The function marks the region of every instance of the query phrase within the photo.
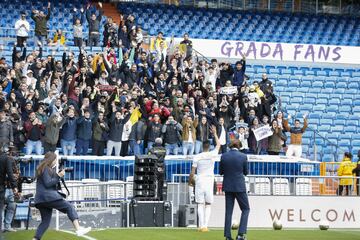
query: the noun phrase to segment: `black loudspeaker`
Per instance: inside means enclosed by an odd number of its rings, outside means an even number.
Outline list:
[[[164,191],[164,174],[159,174],[159,170],[157,164],[158,159],[156,155],[136,155],[135,158],[134,174],[133,195],[136,200],[141,201],[157,201],[161,200],[166,199],[166,188]]]
[[[132,227],[172,227],[173,225],[172,218],[173,214],[172,203],[169,201],[135,201],[130,201],[128,211],[129,209],[129,226]]]

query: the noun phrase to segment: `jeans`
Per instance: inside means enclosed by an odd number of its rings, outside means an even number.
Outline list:
[[[148,141],[147,146],[147,151],[148,153],[151,148],[152,150],[152,148],[155,143],[151,141]]]
[[[120,154],[122,142],[117,142],[110,140],[108,140],[107,145],[107,156],[111,156],[113,151],[113,147],[115,151],[115,156],[120,156]]]
[[[35,238],[40,240],[42,236],[48,228],[50,224],[52,215],[53,209],[56,209],[63,213],[66,213],[68,217],[72,222],[77,219],[78,219],[78,216],[76,211],[73,205],[63,199],[62,200],[58,200],[50,202],[41,203],[36,205],[36,208],[38,208],[40,212],[41,218],[41,222],[36,231]]]
[[[203,152],[203,142],[198,140],[196,140],[195,145],[195,154],[199,154],[199,153]]]
[[[144,141],[142,140],[141,139],[139,144],[136,142],[138,141],[132,140],[129,141],[130,148],[132,155],[142,155],[144,151]]]
[[[94,46],[98,46],[100,38],[100,34],[96,34],[90,33],[89,38],[89,42],[88,44],[90,47]]]
[[[63,155],[73,155],[75,150],[76,142],[76,140],[69,141],[62,139],[61,140],[61,145],[63,153]]]
[[[194,151],[194,143],[192,142],[188,142],[184,141],[183,144],[183,155],[193,155]]]
[[[3,186],[0,186],[0,214],[1,212],[0,217],[0,233],[2,230],[3,214],[2,214],[4,209],[5,199],[5,189],[3,189]]]
[[[178,155],[178,152],[179,148],[177,143],[173,143],[175,144],[165,144],[166,151],[166,155],[170,155],[172,153],[174,155]]]
[[[37,42],[41,42],[42,46],[45,46],[46,44],[47,36],[45,36],[35,35],[35,40],[34,38],[35,43],[34,41],[35,46],[39,43]]]
[[[77,139],[76,144],[76,155],[87,155],[90,143],[90,140]]]
[[[36,156],[37,155],[41,155],[42,153],[42,144],[40,140],[36,141],[28,140],[26,143],[26,153],[27,155],[31,155],[35,147]]]
[[[14,200],[14,195],[12,189],[6,189],[5,196],[5,203],[6,207],[4,213],[4,230],[9,229],[11,228],[11,224],[15,213],[16,208],[16,204]]]

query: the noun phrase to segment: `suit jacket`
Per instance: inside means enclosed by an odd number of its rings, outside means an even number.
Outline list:
[[[222,154],[220,162],[220,175],[224,175],[223,184],[223,192],[246,192],[245,177],[248,173],[247,156],[239,151],[232,148],[229,152]]]
[[[61,195],[58,193],[57,189],[57,185],[60,179],[60,178],[53,169],[45,168],[42,174],[42,175],[38,176],[37,181],[36,187],[35,204],[43,203],[46,202],[50,202],[63,199]]]

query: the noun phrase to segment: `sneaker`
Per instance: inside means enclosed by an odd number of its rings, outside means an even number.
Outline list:
[[[85,227],[80,227],[80,229],[76,231],[77,236],[81,236],[85,235],[89,232],[91,231],[91,227],[83,228]]]
[[[245,235],[241,236],[237,236],[236,240],[246,240],[246,239]]]
[[[12,228],[8,228],[3,230],[4,234],[6,232],[16,232],[16,230]]]
[[[200,232],[209,232],[209,229],[206,227],[202,228],[201,227]]]

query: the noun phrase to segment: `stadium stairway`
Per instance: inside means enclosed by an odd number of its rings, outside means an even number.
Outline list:
[[[115,23],[119,26],[120,22],[120,13],[119,13],[117,8],[114,3],[103,3],[103,7],[104,15],[108,17],[111,17]]]

